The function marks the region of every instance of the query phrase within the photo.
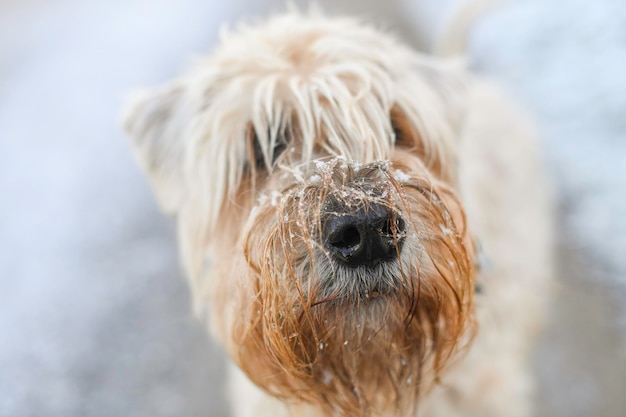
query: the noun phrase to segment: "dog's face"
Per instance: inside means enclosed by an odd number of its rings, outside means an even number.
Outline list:
[[[228,36],[215,54],[186,76],[160,90],[143,94],[127,112],[126,125],[163,206],[178,215],[182,252],[197,306],[210,309],[214,329],[236,363],[263,389],[280,398],[314,404],[330,415],[374,415],[391,408],[404,411],[412,407],[470,335],[474,272],[473,253],[462,208],[455,189],[455,143],[462,104],[462,82],[455,72],[402,46],[388,36],[351,21],[288,15]]]

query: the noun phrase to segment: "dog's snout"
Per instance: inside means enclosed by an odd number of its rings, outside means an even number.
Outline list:
[[[347,210],[339,212],[335,211],[326,216],[323,227],[325,244],[335,258],[350,266],[372,266],[396,258],[403,244],[405,232],[405,224],[400,215],[385,206],[376,204],[372,204],[351,212]]]

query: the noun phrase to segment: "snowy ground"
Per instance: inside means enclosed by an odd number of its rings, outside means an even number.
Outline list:
[[[190,313],[187,291],[178,267],[172,223],[158,213],[145,182],[136,169],[116,121],[123,94],[134,86],[156,84],[176,74],[189,56],[211,49],[219,24],[236,16],[253,15],[266,8],[265,2],[223,2],[194,0],[20,1],[0,0],[0,337],[0,417],[227,416],[223,393],[223,359]],[[626,404],[626,224],[626,3],[608,0],[529,0],[517,2],[489,14],[472,34],[472,63],[476,69],[497,79],[540,121],[546,155],[560,198],[560,251],[559,282],[553,317],[537,355],[536,365],[541,383],[538,416],[624,416]],[[372,14],[408,37],[425,34],[443,14],[439,7],[427,7],[430,18],[413,25],[414,2],[339,1],[335,8]]]

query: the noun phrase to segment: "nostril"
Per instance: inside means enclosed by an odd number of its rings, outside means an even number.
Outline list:
[[[340,230],[336,233],[329,239],[329,243],[338,248],[349,248],[355,246],[359,244],[361,240],[361,235],[356,227],[349,225]]]
[[[403,220],[398,216],[390,216],[381,224],[380,229],[382,236],[388,237],[392,237],[396,236],[401,235],[405,232],[405,224]]]
[[[406,230],[405,222],[404,221],[401,217],[397,216],[395,216],[394,221],[395,219],[395,223],[396,233],[401,234],[403,234]]]
[[[382,235],[387,236],[391,236],[395,233],[394,232],[392,225],[392,219],[386,219],[383,224],[381,228],[381,231]]]

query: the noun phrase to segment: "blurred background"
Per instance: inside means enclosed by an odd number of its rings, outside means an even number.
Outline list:
[[[191,314],[188,291],[178,263],[173,221],[160,214],[117,123],[123,96],[134,87],[156,85],[178,74],[191,57],[211,51],[221,24],[283,9],[280,1],[153,0],[0,0],[0,417],[183,416],[227,417],[224,389],[224,357]],[[471,68],[495,79],[538,121],[545,155],[559,198],[558,283],[550,321],[533,360],[539,379],[537,416],[626,417],[626,101],[626,3],[619,0],[513,0],[484,15],[474,26],[469,41]],[[427,48],[458,1],[426,0],[340,0],[320,2],[328,12],[357,14],[394,31],[416,47]]]

